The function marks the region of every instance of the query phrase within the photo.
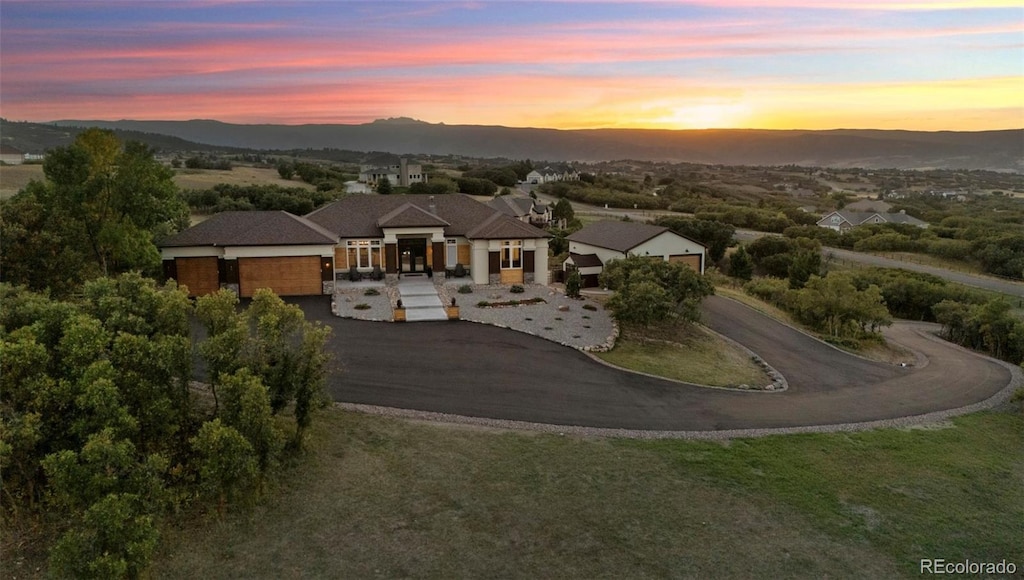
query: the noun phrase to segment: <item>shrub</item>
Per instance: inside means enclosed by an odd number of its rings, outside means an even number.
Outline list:
[[[589,304],[583,304],[582,308],[586,310],[593,311],[597,311],[598,309],[595,305],[587,303]]]
[[[578,270],[574,269],[569,275],[566,281],[565,292],[566,296],[572,298],[580,298],[581,294],[582,278]]]
[[[354,306],[355,311],[356,310],[367,310],[371,308],[372,307],[368,304],[364,303],[359,303]]]
[[[375,288],[368,288],[368,289],[364,291],[364,296],[379,296],[380,294],[379,290]]]
[[[510,291],[511,293],[518,294],[523,293],[525,292],[525,288],[521,285],[517,284],[511,286]]]
[[[464,284],[458,287],[458,293],[462,294],[466,294],[473,293],[473,290],[471,285],[467,284]]]

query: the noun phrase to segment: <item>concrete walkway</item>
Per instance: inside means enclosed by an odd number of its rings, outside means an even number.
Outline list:
[[[413,278],[407,277],[400,280],[398,285],[399,297],[406,310],[406,320],[410,322],[447,320],[447,314],[442,304],[436,288],[432,281],[428,278]]]

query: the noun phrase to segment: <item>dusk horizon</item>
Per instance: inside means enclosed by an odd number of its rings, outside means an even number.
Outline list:
[[[1019,3],[1005,0],[912,2],[884,1],[853,5],[832,0],[645,2],[296,2],[285,5],[256,1],[190,1],[174,3],[73,2],[4,0],[0,22],[0,66],[2,70],[0,117],[35,122],[62,120],[214,120],[235,124],[363,124],[386,118],[407,117],[437,124],[572,129],[723,129],[972,131],[1024,128],[1024,76],[1020,63],[1024,19]]]

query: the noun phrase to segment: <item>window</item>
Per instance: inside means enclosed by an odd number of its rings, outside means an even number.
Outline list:
[[[457,265],[457,239],[446,239],[446,267],[453,268]]]
[[[358,268],[371,268],[374,266],[382,266],[381,253],[381,240],[349,240],[347,243],[348,263],[349,267],[355,266]]]
[[[501,269],[522,269],[522,240],[507,240],[501,242],[500,265]]]

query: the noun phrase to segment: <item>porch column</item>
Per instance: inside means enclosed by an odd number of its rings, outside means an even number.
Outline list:
[[[489,281],[488,249],[486,240],[478,240],[473,242],[471,266],[471,273],[474,284],[483,285],[487,285]]]
[[[385,243],[385,273],[394,274],[398,272],[398,253],[397,242],[395,243]]]
[[[548,239],[538,239],[536,242],[534,257],[534,280],[536,284],[547,285],[549,281],[548,250]]]
[[[445,245],[443,241],[432,241],[432,269],[435,275],[439,272],[443,275],[445,271]]]

